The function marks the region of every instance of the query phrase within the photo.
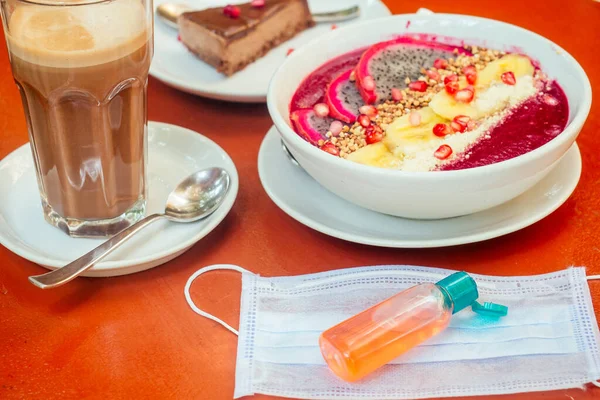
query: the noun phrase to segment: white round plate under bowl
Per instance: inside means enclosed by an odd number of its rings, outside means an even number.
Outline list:
[[[157,266],[173,259],[184,252],[214,229],[228,214],[236,198],[239,184],[238,176],[234,163],[225,151],[211,140],[193,131],[180,127],[162,123],[148,122],[148,167],[149,189],[147,209],[148,214],[162,212],[169,193],[185,177],[198,170],[210,167],[221,167],[228,171],[231,177],[231,186],[223,204],[209,217],[197,222],[186,224],[162,220],[151,224],[83,275],[95,277],[118,276],[137,272]],[[0,192],[2,196],[0,203],[0,243],[11,251],[28,260],[51,269],[56,269],[76,259],[101,244],[103,239],[72,238],[46,222],[43,217],[30,147],[27,143],[10,154],[0,162]]]
[[[324,234],[352,242],[383,247],[410,248],[425,248],[449,246],[477,242],[501,236],[524,228],[540,220],[554,211],[567,200],[577,185],[581,172],[581,155],[575,142],[555,168],[533,188],[513,200],[491,209],[465,216],[435,220],[425,220],[405,219],[375,212],[350,203],[325,189],[300,167],[292,163],[282,149],[279,133],[272,126],[263,141],[259,152],[258,167],[261,182],[266,192],[279,208],[301,223]]]
[[[238,102],[265,103],[270,80],[278,66],[285,60],[288,50],[297,48],[331,30],[332,23],[321,23],[273,49],[266,55],[232,76],[227,77],[193,55],[178,39],[177,31],[164,23],[160,18],[155,17],[154,44],[155,51],[150,70],[150,74],[168,85],[189,93],[215,99]],[[359,5],[361,12],[360,17],[347,21],[334,23],[339,27],[375,18],[389,16],[390,12],[380,0],[309,0],[312,12],[326,12],[349,7],[353,5]],[[154,0],[155,8],[162,3],[171,2],[184,3],[199,9],[238,3],[247,1],[215,0]]]

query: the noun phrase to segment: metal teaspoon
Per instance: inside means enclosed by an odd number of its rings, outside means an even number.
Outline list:
[[[50,272],[40,275],[28,277],[30,282],[41,289],[49,289],[65,284],[93,266],[147,225],[159,219],[166,218],[171,221],[184,223],[197,221],[207,217],[211,214],[223,203],[230,186],[230,176],[223,168],[210,168],[198,171],[183,180],[169,195],[163,214],[153,214],[148,216],[126,229],[120,232],[96,248],[69,264]]]

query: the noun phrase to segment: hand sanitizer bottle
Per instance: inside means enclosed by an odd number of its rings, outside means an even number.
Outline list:
[[[448,325],[453,314],[471,306],[476,313],[493,316],[502,316],[507,314],[507,307],[493,303],[477,304],[478,292],[476,282],[466,272],[457,272],[436,283],[426,283],[409,288],[347,320],[340,323],[321,334],[319,341],[322,354],[332,371],[342,379],[352,382],[362,378],[414,347],[443,331]]]

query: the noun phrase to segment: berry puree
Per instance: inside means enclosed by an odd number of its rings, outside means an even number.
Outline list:
[[[462,157],[454,162],[442,166],[438,170],[457,170],[482,166],[507,160],[524,154],[540,147],[559,135],[567,124],[569,111],[567,98],[564,92],[556,82],[552,80],[546,93],[558,101],[544,102],[544,95],[538,95],[528,100],[522,104],[490,131],[490,137],[477,142],[467,153],[469,158]]]
[[[348,53],[329,61],[308,75],[296,90],[290,104],[290,119],[297,134],[326,153],[354,162],[376,167],[409,171],[443,171],[473,168],[507,160],[537,149],[560,134],[568,122],[569,108],[566,96],[559,84],[545,75],[537,62],[513,49],[513,53],[467,45],[455,39],[450,44],[437,42],[429,35],[423,34],[415,37],[400,37]]]

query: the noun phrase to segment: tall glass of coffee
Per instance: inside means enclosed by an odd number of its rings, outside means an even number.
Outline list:
[[[147,182],[146,178],[147,128],[146,100],[147,78],[153,51],[152,0],[0,0],[3,23],[13,74],[21,95],[26,118],[44,214],[47,221],[72,236],[81,237],[110,236],[140,219],[145,214]]]

